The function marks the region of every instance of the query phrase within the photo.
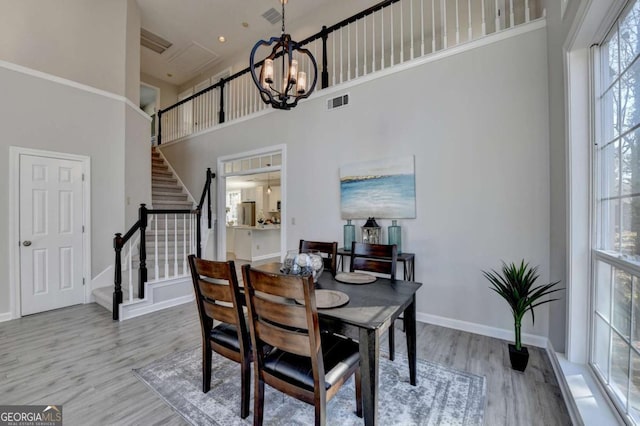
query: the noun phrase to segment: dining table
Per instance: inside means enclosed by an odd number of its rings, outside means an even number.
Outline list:
[[[316,289],[331,290],[342,292],[348,296],[348,302],[341,306],[318,310],[321,329],[346,336],[359,342],[361,383],[364,425],[377,425],[378,401],[378,385],[381,335],[389,328],[393,326],[396,319],[403,313],[405,327],[410,384],[416,386],[416,319],[415,294],[422,284],[414,281],[393,280],[377,276],[374,282],[363,284],[339,282],[330,272],[324,271],[315,282]],[[272,273],[281,273],[281,264],[276,262],[255,266],[253,268]]]

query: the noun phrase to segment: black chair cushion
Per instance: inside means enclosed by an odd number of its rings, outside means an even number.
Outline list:
[[[329,389],[334,384],[343,376],[345,372],[358,365],[359,361],[359,348],[357,342],[329,333],[321,333],[325,373],[325,389]],[[314,387],[312,366],[310,358],[285,352],[276,348],[264,358],[264,371],[301,388],[313,391]]]
[[[225,323],[221,323],[215,327],[211,330],[210,339],[218,344],[236,352],[240,353],[240,348],[238,340],[238,334],[236,326],[229,324]]]

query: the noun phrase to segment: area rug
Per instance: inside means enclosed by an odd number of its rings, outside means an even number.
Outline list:
[[[393,363],[383,353],[379,366],[379,380],[378,425],[482,425],[485,404],[485,378],[423,360],[417,361],[417,386],[410,386],[407,359],[399,353]],[[195,425],[252,425],[253,393],[251,399],[251,414],[244,420],[240,418],[240,366],[214,353],[211,389],[206,395],[201,391],[201,351],[197,348],[192,350],[172,354],[134,371],[135,375],[153,390],[189,423]],[[314,408],[277,391],[267,385],[265,389],[265,402],[264,425],[308,425],[314,423]],[[327,425],[363,425],[363,420],[355,415],[355,397],[353,376],[327,405]]]

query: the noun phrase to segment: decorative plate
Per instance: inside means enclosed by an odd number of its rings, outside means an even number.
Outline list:
[[[319,290],[315,290],[316,298],[316,306],[321,309],[332,308],[343,306],[349,302],[349,296],[343,292],[335,290],[317,289]],[[304,305],[304,299],[295,299],[298,304]]]
[[[343,283],[354,284],[367,284],[375,282],[378,278],[370,274],[354,272],[344,272],[340,273],[336,273],[335,280]]]

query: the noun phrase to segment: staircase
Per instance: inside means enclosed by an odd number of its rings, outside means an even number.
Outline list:
[[[123,303],[121,307],[121,320],[190,301],[192,297],[189,271],[186,256],[192,253],[195,242],[193,235],[195,231],[195,223],[192,216],[184,214],[154,214],[149,216],[145,239],[146,250],[147,281],[144,300],[138,298],[139,239],[130,240],[131,253],[126,249],[122,249],[122,260],[123,264],[122,279]],[[148,210],[193,210],[195,203],[159,152],[153,146],[151,155],[152,167],[152,205]],[[96,302],[112,312],[114,287],[112,281],[110,285],[94,289],[93,294]],[[162,289],[162,300],[158,302],[158,295],[154,291],[154,286]],[[129,279],[133,282],[133,298],[129,297]],[[128,256],[131,256],[131,273],[129,273]],[[176,287],[169,290],[167,286]]]
[[[158,151],[153,146],[151,159],[152,163],[152,201],[153,209],[194,209],[194,202],[189,200],[189,195],[184,191],[183,187]]]

